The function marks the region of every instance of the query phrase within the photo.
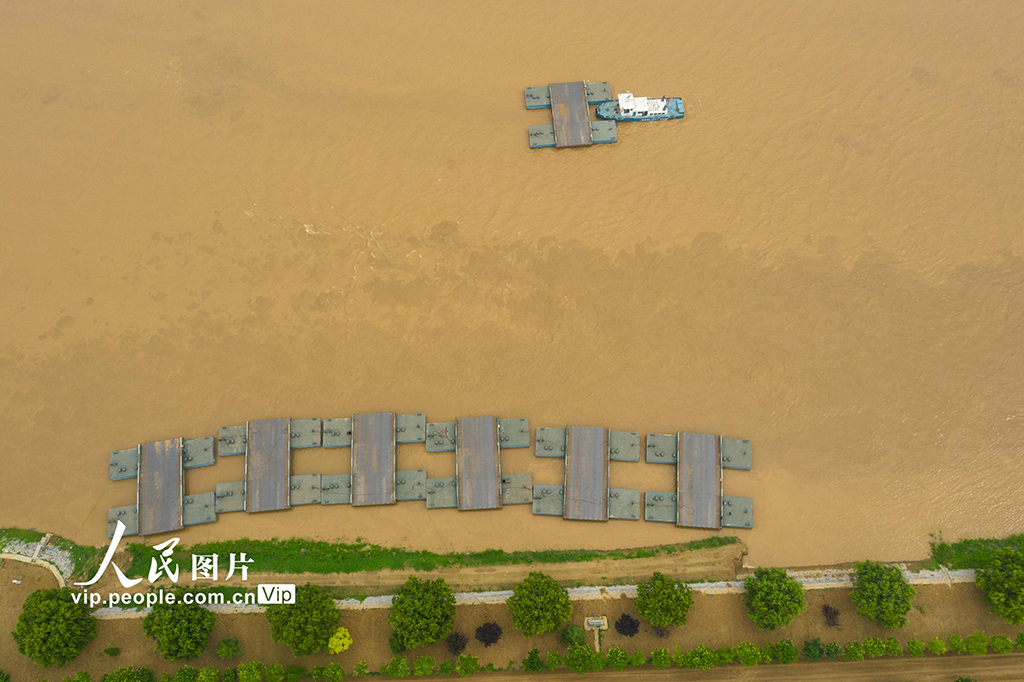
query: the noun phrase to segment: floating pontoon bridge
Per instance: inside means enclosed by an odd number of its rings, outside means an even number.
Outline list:
[[[529,139],[531,148],[589,146],[593,144],[617,142],[615,121],[591,121],[589,106],[612,99],[609,82],[591,83],[581,82],[556,83],[546,86],[525,88],[526,109],[551,108],[553,125],[535,125],[529,127]]]

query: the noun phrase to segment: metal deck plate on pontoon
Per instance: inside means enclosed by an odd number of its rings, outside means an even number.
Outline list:
[[[678,508],[676,524],[680,526],[713,529],[720,529],[721,517],[721,465],[719,449],[719,440],[718,435],[680,432],[679,439],[681,453],[677,469],[677,480]]]
[[[525,104],[527,109],[534,109],[550,107],[551,103],[549,86],[540,86],[538,87],[529,87],[525,88]]]
[[[424,414],[400,414],[396,416],[395,425],[396,433],[395,437],[396,443],[405,443],[424,442],[426,438],[426,419]]]
[[[129,505],[125,506],[112,508],[108,510],[108,530],[107,535],[108,539],[113,538],[117,521],[120,520],[127,526],[122,536],[131,536],[138,535],[139,529],[138,509],[136,505]]]
[[[285,509],[289,508],[290,464],[289,418],[279,418],[249,422],[247,436],[246,479],[245,512],[252,513]]]
[[[395,496],[398,501],[407,501],[422,500],[426,499],[426,492],[427,470],[405,470],[396,472],[396,477]]]
[[[215,485],[215,510],[217,514],[244,511],[245,501],[244,493],[245,489],[245,481],[231,481],[233,482],[219,483]]]
[[[654,434],[648,433],[646,439],[646,462],[653,463],[674,464],[677,462],[678,438],[676,434]]]
[[[566,447],[566,429],[562,428],[555,428],[541,427],[536,430],[535,447],[535,456],[542,457],[565,457]]]
[[[645,521],[675,523],[677,518],[677,495],[671,492],[651,491],[645,491],[645,500],[644,517]]]
[[[134,478],[138,476],[139,458],[139,448],[132,448],[111,452],[110,456],[109,473],[109,480],[113,481]]]
[[[183,443],[183,463],[184,469],[211,465],[215,464],[215,438],[211,436],[184,440]]]
[[[190,526],[213,522],[217,520],[216,507],[216,497],[214,492],[201,493],[185,496],[183,502],[182,520],[184,526]]]
[[[429,509],[456,508],[458,503],[457,499],[458,495],[456,478],[447,478],[427,479],[426,484],[426,507]]]
[[[615,121],[605,120],[595,121],[590,122],[591,134],[592,144],[613,143],[617,142],[617,130]]]
[[[527,473],[523,474],[503,474],[501,480],[501,497],[502,505],[523,504],[531,504],[533,499],[533,493],[532,474]]]
[[[223,456],[245,454],[247,425],[240,426],[222,427],[219,430],[217,444],[217,456]]]
[[[532,514],[539,515],[564,516],[564,497],[563,486],[557,485],[536,484],[533,486],[532,509]]]
[[[588,104],[596,104],[613,99],[609,82],[595,82],[593,83],[586,83],[586,95]]]
[[[351,472],[352,480],[352,506],[362,506],[392,504],[396,502],[395,489],[396,454],[395,447],[395,412],[358,414],[353,417],[353,436]]]
[[[322,447],[329,448],[350,447],[352,440],[352,418],[337,418],[324,420],[322,430]]]
[[[522,418],[512,418],[508,419],[498,419],[499,444],[502,449],[529,447],[530,443],[530,432],[528,419]]]
[[[351,482],[349,474],[337,474],[333,475],[321,475],[321,504],[325,505],[340,504],[349,504],[351,501]]]
[[[529,143],[531,148],[547,148],[556,146],[555,129],[553,125],[531,125],[528,129],[528,135]]]
[[[753,528],[753,502],[752,498],[740,497],[722,497],[722,527],[737,528],[744,528],[749,529]]]
[[[608,518],[620,520],[639,520],[641,515],[640,498],[640,491],[631,489],[620,489],[610,488],[608,492],[609,503]]]
[[[500,508],[500,460],[498,444],[497,420],[493,417],[459,418],[457,430],[456,470],[458,481],[459,509],[463,510]]]
[[[303,475],[294,475],[290,477],[289,502],[291,506],[311,504],[320,504],[322,500],[322,478],[320,474],[307,474]]]
[[[138,486],[140,518],[139,528],[142,535],[149,535],[178,530],[182,527],[183,470],[182,464],[182,438],[176,438],[167,440],[142,444],[141,449]]]
[[[567,451],[565,466],[565,518],[573,520],[608,521],[608,479],[609,475],[608,430],[603,427],[570,426],[568,430]]]
[[[722,467],[731,469],[748,470],[752,469],[752,449],[750,440],[731,439],[721,438]]]
[[[316,447],[320,447],[322,442],[321,437],[321,430],[322,426],[320,418],[311,418],[309,419],[292,419],[290,425],[290,446],[292,450],[296,449]]]
[[[640,438],[638,433],[632,432],[609,431],[609,456],[611,460],[617,461],[638,462],[640,457]]]
[[[455,422],[428,423],[426,429],[427,434],[425,447],[427,452],[443,452],[455,450]]]
[[[590,110],[586,100],[585,85],[581,82],[554,83],[549,85],[552,115],[555,131],[556,146],[561,148],[566,147],[588,146],[592,144]]]

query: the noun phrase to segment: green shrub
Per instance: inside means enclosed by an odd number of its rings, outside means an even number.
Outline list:
[[[548,652],[546,659],[546,666],[549,671],[554,671],[563,666],[563,662],[562,657],[556,652]]]
[[[702,645],[700,645],[693,650],[683,653],[678,649],[673,661],[678,665],[682,667],[703,670],[709,670],[717,664],[717,658],[716,653]]]
[[[653,650],[651,659],[652,665],[656,668],[667,668],[671,666],[672,662],[672,658],[667,649],[661,648]]]
[[[264,682],[284,682],[285,678],[285,671],[283,667],[280,663],[272,663],[264,667]]]
[[[284,677],[285,682],[297,682],[305,678],[309,677],[309,673],[304,666],[295,664],[287,666]]]
[[[790,664],[797,661],[799,657],[799,653],[795,645],[789,640],[783,640],[775,644],[773,655],[774,658],[783,664]]]
[[[216,651],[217,656],[222,659],[228,659],[239,658],[243,653],[243,648],[237,638],[225,638],[220,641],[217,646]]]
[[[862,646],[864,656],[868,658],[877,658],[883,656],[885,653],[885,644],[881,639],[874,637],[866,637]]]
[[[523,668],[525,672],[539,672],[544,666],[540,658],[538,649],[534,648],[529,651],[526,658],[523,661]]]
[[[946,640],[946,644],[948,645],[948,649],[956,653],[967,653],[967,647],[965,641],[959,635],[950,635]]]
[[[354,676],[365,676],[369,674],[369,667],[366,661],[359,661],[354,668]]]
[[[1015,644],[1018,649],[1024,650],[1024,632],[1017,634],[1015,640]]]
[[[850,642],[843,647],[843,656],[844,660],[862,660],[864,656],[864,648],[861,643],[854,641],[855,642]]]
[[[268,606],[265,616],[270,626],[272,640],[283,643],[289,647],[295,656],[304,656],[318,653],[326,647],[335,630],[341,614],[336,608],[332,597],[319,586],[307,584],[296,588],[295,602],[291,604]]]
[[[569,646],[578,645],[585,645],[587,639],[585,630],[578,625],[568,623],[562,631],[560,637],[563,643]]]
[[[571,604],[567,590],[559,585],[553,578],[540,572],[531,572],[525,580],[514,588],[513,594],[506,602],[510,611],[513,625],[527,636],[533,636],[540,633],[557,631],[571,616]]]
[[[575,644],[570,646],[564,659],[566,667],[580,674],[600,670],[602,661],[600,655],[587,645],[577,645]]]
[[[1002,635],[996,635],[991,638],[990,643],[991,648],[1000,654],[1010,653],[1014,647],[1014,642],[1007,637]]]
[[[207,667],[200,669],[197,679],[197,682],[219,682],[220,673],[216,668]]]
[[[263,664],[258,661],[251,661],[247,663],[241,664],[236,668],[238,675],[238,682],[263,682],[264,674],[266,670]]]
[[[411,673],[409,660],[405,657],[397,657],[392,657],[390,662],[385,666],[384,671],[389,677],[396,678],[401,678],[408,677]]]
[[[420,656],[413,662],[413,676],[426,676],[431,675],[434,671],[437,663],[435,659],[429,656]]]
[[[406,650],[443,640],[452,632],[456,608],[454,594],[443,579],[423,580],[412,575],[396,593],[388,617],[388,621]]]
[[[84,647],[97,636],[96,619],[90,614],[85,602],[76,604],[71,590],[67,588],[37,590],[29,595],[24,603],[12,636],[17,645],[18,652],[27,656],[38,665],[47,667],[54,666],[60,667],[76,658]]]
[[[928,651],[934,655],[940,655],[945,654],[948,650],[946,644],[943,640],[936,636],[931,639],[928,644]]]
[[[216,623],[216,616],[213,612],[194,604],[187,604],[179,600],[172,604],[157,604],[143,620],[143,628],[146,636],[156,640],[156,650],[169,660],[183,660],[201,656],[208,646],[209,637]]]
[[[839,659],[842,654],[842,649],[838,643],[831,642],[824,645],[823,652],[824,656],[830,659],[835,660]]]
[[[903,628],[907,623],[906,615],[910,610],[915,591],[898,567],[872,561],[858,562],[854,579],[854,588],[851,594],[851,598],[856,607],[858,613],[878,622],[885,628]]]
[[[10,682],[11,680],[10,675],[2,670],[0,670],[0,682]]]
[[[633,653],[630,657],[630,665],[637,667],[646,665],[647,660],[646,655],[642,652],[638,651]]]
[[[982,591],[984,599],[991,607],[991,611],[1010,624],[1019,625],[1024,624],[1024,553],[1012,549],[1006,548],[992,552],[983,568],[979,569],[976,574],[977,587]]]
[[[693,604],[692,590],[689,586],[677,580],[672,579],[658,572],[654,572],[650,581],[639,583],[637,587],[638,595],[634,605],[638,613],[655,627],[663,627],[671,625],[681,626],[685,624],[688,613]]]
[[[965,676],[957,676],[954,680],[954,682],[976,682],[973,678]]]
[[[742,642],[734,648],[735,657],[743,666],[754,666],[762,662],[764,655],[762,650],[755,645],[749,642]]]
[[[238,682],[238,672],[237,667],[227,667],[221,672],[219,680],[221,682]]]
[[[394,632],[389,636],[388,643],[389,649],[392,654],[400,654],[406,651],[407,648],[398,632]]]
[[[988,649],[988,639],[984,632],[978,631],[967,637],[965,644],[968,652],[973,655],[983,655],[987,653]]]
[[[155,682],[155,676],[152,670],[145,667],[139,666],[137,667],[123,667],[106,674],[101,677],[101,682]]]
[[[744,580],[744,599],[751,619],[760,630],[772,630],[785,626],[807,607],[802,587],[799,582],[787,576],[785,569],[760,567],[756,569],[754,574]]]
[[[175,672],[170,678],[170,682],[197,682],[199,671],[192,666],[184,665]],[[167,679],[166,674],[163,679]]]
[[[455,670],[455,666],[454,662],[450,661],[445,661],[439,666],[439,670],[438,672],[442,675],[451,675]]]
[[[79,671],[73,675],[63,678],[63,682],[91,682],[91,677],[87,671]],[[10,682],[10,678],[3,673],[3,671],[0,671],[0,682]]]
[[[902,656],[904,652],[896,638],[891,636],[885,640],[885,656]]]
[[[629,663],[629,657],[624,651],[617,647],[613,647],[607,651],[605,662],[606,666],[617,671],[621,671],[625,669]]]
[[[116,656],[120,654],[120,649],[117,647],[108,647],[103,650],[103,653],[107,655],[112,657]]]
[[[465,676],[473,674],[481,669],[478,659],[473,656],[464,654],[459,656],[457,663],[455,667],[456,673],[460,676]]]
[[[823,655],[823,646],[819,637],[812,640],[805,641],[803,649],[803,654],[805,658],[814,661],[820,660]]]
[[[908,654],[913,657],[922,657],[926,648],[925,642],[913,638],[907,642],[906,649]]]
[[[733,663],[735,659],[735,654],[732,648],[724,647],[715,650],[715,665],[727,665]]]
[[[341,682],[345,676],[344,670],[341,664],[332,662],[321,666],[314,667],[311,674],[312,678],[320,682]]]

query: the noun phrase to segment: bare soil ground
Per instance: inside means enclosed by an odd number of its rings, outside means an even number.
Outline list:
[[[731,646],[744,640],[762,644],[787,638],[802,646],[804,640],[816,637],[840,643],[893,634],[903,642],[913,637],[926,641],[934,636],[965,635],[977,630],[1014,637],[1017,631],[989,613],[974,585],[919,586],[907,629],[890,633],[856,614],[847,590],[807,591],[808,609],[780,633],[761,633],[749,621],[740,595],[697,595],[687,626],[673,629],[666,638],[659,638],[645,622],[634,638],[621,637],[612,629],[605,634],[604,646],[648,653],[657,647]],[[1024,657],[1017,655],[1000,656],[993,654],[985,657],[950,656],[876,661],[764,666],[754,669],[731,667],[706,673],[675,669],[659,671],[644,667],[643,678],[703,679],[950,680],[957,674],[984,673],[983,680],[1016,680],[1022,677]],[[237,663],[253,659],[312,667],[331,661],[341,662],[349,672],[362,659],[376,670],[391,657],[386,642],[390,634],[386,610],[345,611],[342,623],[351,630],[355,641],[350,650],[338,656],[320,655],[296,659],[285,646],[271,641],[263,616],[245,615],[220,615],[207,654],[188,663],[197,667],[226,665],[213,654],[215,643],[225,637],[238,637],[246,653]],[[140,619],[99,622],[99,634],[76,661],[59,671],[40,668],[17,653],[10,636],[0,636],[0,668],[12,674],[14,682],[60,679],[80,669],[88,670],[96,680],[101,673],[123,665],[145,665],[160,673],[173,671],[179,665],[162,659],[143,633]],[[564,649],[555,633],[526,638],[513,628],[505,605],[461,607],[456,617],[456,629],[471,638],[466,652],[498,667],[521,661],[532,647],[544,652]],[[55,586],[52,576],[42,569],[12,562],[0,564],[0,634],[13,630],[23,600],[34,590]],[[631,599],[610,600],[574,603],[573,621],[580,622],[586,615],[606,615],[612,623],[624,612],[637,616]],[[486,648],[472,637],[477,626],[493,620],[504,629],[501,642]],[[429,655],[440,661],[450,658],[443,643],[409,652],[410,657]],[[839,608],[840,627],[828,628],[821,614],[822,603]],[[102,653],[106,647],[120,647],[121,653],[114,659]],[[601,679],[622,678],[620,674],[608,672]],[[523,676],[510,673],[502,679],[518,679]],[[636,670],[625,673],[636,679]]]

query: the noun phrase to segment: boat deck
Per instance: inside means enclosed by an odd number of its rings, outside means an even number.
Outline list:
[[[602,427],[570,426],[567,431],[565,474],[565,501],[564,518],[577,520],[608,521],[608,497],[609,463],[608,430]]]
[[[556,147],[569,147],[588,146],[592,144],[590,122],[590,113],[586,97],[585,84],[580,82],[550,84],[551,106],[555,135]]]
[[[396,423],[395,412],[354,415],[352,423],[351,484],[351,506],[362,506],[392,504],[396,504]]]
[[[497,420],[493,417],[458,418],[457,427],[456,466],[458,485],[458,510],[482,509],[495,509],[501,507],[501,472]]]
[[[722,507],[721,500],[721,461],[718,435],[680,432],[678,437],[679,453],[677,468],[677,526],[711,529],[720,529]]]
[[[183,472],[182,449],[182,438],[146,443],[140,446],[138,489],[139,530],[142,535],[148,535],[180,530],[182,526]]]
[[[252,513],[286,509],[290,507],[289,493],[290,471],[290,419],[286,418],[253,421],[248,423],[246,440],[245,495],[245,512]]]

